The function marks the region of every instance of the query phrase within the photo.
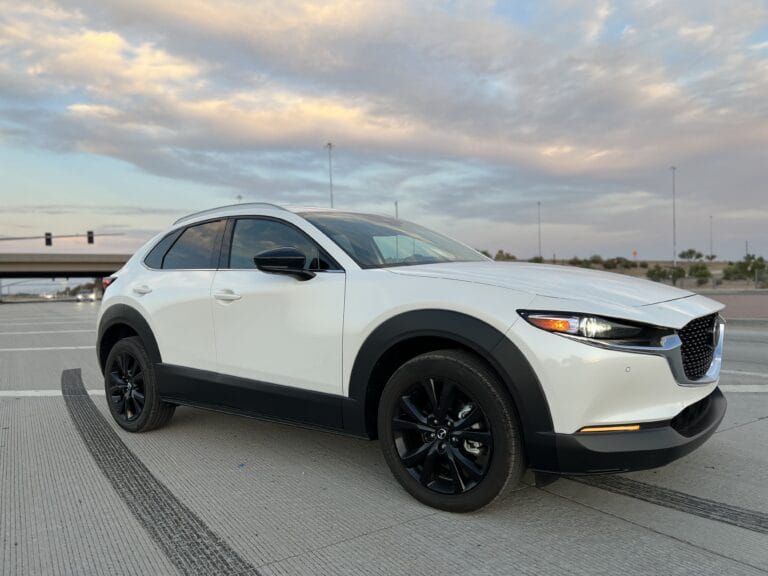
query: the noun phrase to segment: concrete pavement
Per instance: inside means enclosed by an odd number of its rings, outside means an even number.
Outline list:
[[[498,504],[473,514],[455,515],[429,509],[410,498],[390,475],[376,442],[180,407],[169,426],[146,434],[130,435],[111,423],[93,347],[97,303],[15,304],[0,307],[0,574],[208,574],[212,573],[305,574],[590,574],[768,574],[768,394],[759,391],[768,381],[767,328],[729,326],[723,382],[729,402],[727,417],[713,438],[693,454],[662,469],[619,476],[625,480],[618,488],[562,479],[540,490],[527,484]],[[53,395],[23,396],[12,391]],[[82,394],[79,383],[93,394]]]

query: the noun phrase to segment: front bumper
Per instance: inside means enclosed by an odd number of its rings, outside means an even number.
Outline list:
[[[665,422],[645,424],[640,431],[563,434],[554,434],[557,457],[556,469],[536,469],[536,471],[559,474],[587,474],[620,472],[653,468],[665,465],[691,452],[707,440],[715,431],[725,414],[727,402],[718,387],[711,394],[680,412],[674,419]]]

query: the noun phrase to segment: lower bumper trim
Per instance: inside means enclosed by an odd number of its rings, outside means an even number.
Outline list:
[[[717,387],[709,396],[700,401],[705,408],[697,410],[695,421],[679,431],[673,425],[675,419],[663,425],[644,428],[638,431],[577,434],[554,434],[557,451],[557,469],[536,469],[537,471],[561,474],[593,474],[622,472],[647,469],[665,465],[693,451],[706,441],[716,430],[726,411],[727,402],[721,391]]]

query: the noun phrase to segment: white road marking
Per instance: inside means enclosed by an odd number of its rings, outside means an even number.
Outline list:
[[[733,375],[738,376],[743,376],[763,378],[768,379],[768,373],[757,372],[734,370],[721,370],[721,374]]]
[[[75,350],[91,350],[95,349],[95,346],[75,346],[53,347],[40,347],[18,348],[0,348],[0,352],[18,352],[41,351]]]
[[[758,384],[760,385],[720,385],[720,389],[724,392],[737,393],[768,393],[768,385]]]
[[[5,326],[30,326],[53,325],[81,324],[86,324],[93,325],[96,323],[95,319],[93,320],[82,320],[60,321],[34,322],[3,322],[2,325]]]
[[[77,333],[95,333],[97,330],[89,329],[78,329],[76,330],[64,330],[42,331],[30,331],[8,332],[4,332],[0,331],[0,336],[9,335],[29,335],[52,334]]]
[[[43,389],[39,390],[16,390],[0,391],[0,398],[5,397],[21,398],[22,397],[61,397],[63,392],[59,389]],[[105,396],[105,390],[87,390],[88,394],[92,396]]]

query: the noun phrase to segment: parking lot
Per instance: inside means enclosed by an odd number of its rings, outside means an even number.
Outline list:
[[[768,322],[735,321],[728,325],[722,385],[730,406],[720,429],[704,446],[687,457],[659,470],[582,480],[562,479],[540,490],[529,481],[507,499],[475,514],[455,515],[427,508],[406,495],[391,475],[375,442],[181,407],[167,428],[133,436],[114,426],[106,405],[94,349],[97,302],[0,305],[0,574],[375,574],[379,575],[414,574],[625,574],[766,574],[768,564]]]

